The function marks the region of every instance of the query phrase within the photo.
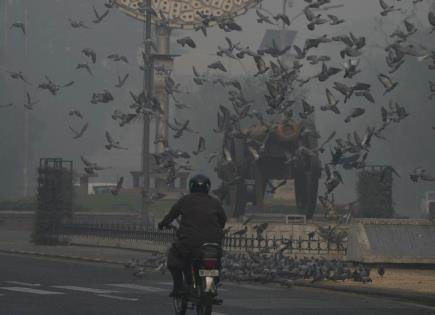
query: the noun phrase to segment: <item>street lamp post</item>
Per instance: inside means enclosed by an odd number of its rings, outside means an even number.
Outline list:
[[[150,134],[150,114],[146,111],[144,111],[143,118],[142,152],[142,181],[141,204],[141,217],[147,225],[149,222],[148,204],[150,168],[149,162]],[[151,107],[150,104],[152,96],[153,72],[153,57],[151,53],[151,0],[146,0],[145,5],[146,9],[145,13],[144,30],[145,35],[144,42],[144,79],[143,90],[147,107]]]
[[[132,18],[139,20],[144,21],[144,30],[145,34],[144,43],[145,47],[144,70],[144,93],[147,104],[144,105],[151,108],[150,103],[153,92],[154,76],[154,57],[151,53],[151,38],[152,2],[154,2],[153,12],[164,15],[168,19],[169,24],[163,27],[159,25],[157,27],[158,46],[159,46],[157,54],[164,55],[169,54],[169,43],[170,31],[175,28],[184,29],[192,29],[201,23],[201,17],[198,12],[218,17],[225,16],[232,18],[243,14],[249,9],[259,4],[262,0],[245,0],[232,3],[221,1],[214,1],[212,4],[205,1],[189,0],[168,0],[162,1],[140,0],[114,0],[114,4],[120,9]],[[149,161],[150,149],[150,116],[148,112],[144,110],[143,119],[143,129],[141,170],[143,182],[142,183],[142,206],[141,213],[145,222],[149,224],[148,207],[148,202],[150,183],[150,165]],[[165,123],[168,117],[168,95],[162,97],[165,113],[163,120],[157,119],[156,133],[161,136],[167,138],[167,127]],[[156,151],[161,151],[163,147],[159,146]],[[145,15],[142,10],[143,6],[145,9]],[[158,19],[155,15],[156,23]]]

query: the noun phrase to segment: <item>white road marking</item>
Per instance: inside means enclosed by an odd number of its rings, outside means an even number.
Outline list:
[[[173,282],[157,282],[157,284],[169,286],[172,286],[173,284]]]
[[[116,287],[132,289],[149,292],[165,292],[166,290],[156,287],[146,286],[129,283],[121,283],[117,284],[105,284],[109,286],[114,286]]]
[[[224,313],[216,312],[212,312],[212,315],[227,315]]]
[[[45,295],[56,295],[63,294],[65,293],[52,291],[36,289],[24,287],[0,287],[0,289],[6,290],[19,292],[26,293],[36,294]]]
[[[97,296],[108,298],[119,300],[130,301],[137,301],[140,299],[136,298],[132,298],[116,296],[103,294],[98,294]]]
[[[236,287],[253,290],[266,291],[273,290],[271,291],[277,290],[279,289],[270,287],[254,285],[247,284],[243,284],[227,283],[224,285],[229,287],[231,286]]]
[[[52,287],[60,289],[73,290],[73,291],[88,292],[98,294],[108,294],[118,292],[118,291],[107,290],[90,288],[86,287],[74,286],[52,286]]]
[[[173,282],[156,282],[156,284],[168,286],[172,286],[173,284]],[[226,289],[218,288],[218,291],[223,291],[221,292],[229,291]]]
[[[18,285],[28,286],[35,287],[40,286],[40,284],[30,283],[23,282],[17,281],[5,281],[6,283]]]

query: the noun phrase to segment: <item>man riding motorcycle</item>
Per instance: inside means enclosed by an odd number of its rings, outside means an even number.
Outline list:
[[[187,288],[183,288],[183,274],[184,272],[186,284],[192,287],[192,281],[190,265],[198,256],[200,247],[205,243],[216,243],[221,244],[224,235],[223,231],[227,218],[220,202],[209,194],[211,184],[210,179],[203,175],[196,175],[189,180],[189,184],[190,194],[184,196],[177,201],[173,206],[170,211],[158,225],[159,229],[167,228],[173,220],[181,217],[179,227],[176,234],[177,238],[170,248],[167,259],[167,266],[171,273],[174,287],[170,296],[179,296],[185,293]]]

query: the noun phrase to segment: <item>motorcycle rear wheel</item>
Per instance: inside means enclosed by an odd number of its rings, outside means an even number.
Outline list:
[[[175,313],[177,315],[185,315],[187,310],[187,302],[185,298],[183,297],[175,297],[173,298],[173,302]]]
[[[196,309],[197,315],[211,315],[212,313],[213,300],[214,298],[212,294],[205,293],[201,298],[199,303],[197,304]]]

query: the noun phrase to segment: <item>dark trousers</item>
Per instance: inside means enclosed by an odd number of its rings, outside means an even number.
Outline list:
[[[179,290],[183,288],[184,282],[188,285],[193,285],[193,280],[191,267],[195,260],[198,260],[199,256],[198,255],[199,249],[190,247],[184,244],[179,242],[175,242],[171,247],[168,253],[167,262],[167,266],[172,276],[174,284],[174,289]]]

